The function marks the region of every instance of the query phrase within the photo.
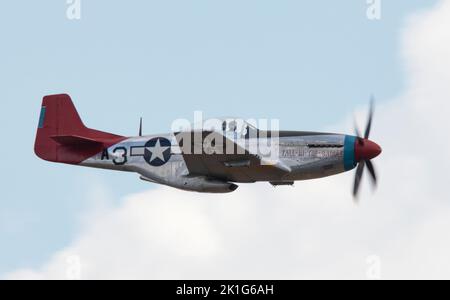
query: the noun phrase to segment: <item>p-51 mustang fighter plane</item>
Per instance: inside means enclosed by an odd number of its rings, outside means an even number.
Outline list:
[[[294,131],[271,131],[259,129],[249,123],[231,119],[223,120],[219,130],[207,129],[182,131],[165,134],[142,136],[142,118],[138,137],[126,137],[87,128],[81,120],[70,97],[66,94],[45,96],[42,104],[34,150],[37,156],[47,161],[137,173],[142,180],[166,185],[183,190],[212,193],[225,193],[234,191],[238,187],[235,183],[251,183],[261,181],[267,181],[274,186],[283,185],[292,185],[294,181],[318,178],[333,175],[353,169],[357,166],[353,194],[357,195],[362,175],[366,165],[374,184],[377,178],[371,160],[381,153],[381,148],[375,143],[369,140],[373,111],[371,104],[368,123],[363,138],[356,129],[356,136],[326,133]],[[270,157],[259,152],[264,148],[270,148]]]

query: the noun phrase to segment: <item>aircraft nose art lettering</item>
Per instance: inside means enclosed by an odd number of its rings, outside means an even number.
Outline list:
[[[84,125],[70,97],[65,94],[44,96],[40,112],[34,150],[37,156],[47,161],[120,171],[135,172],[142,179],[148,182],[162,184],[188,191],[215,193],[227,193],[235,191],[238,183],[267,182],[275,187],[291,185],[296,181],[319,178],[338,174],[357,167],[353,192],[356,200],[363,171],[367,167],[373,183],[376,184],[377,176],[372,162],[381,152],[381,147],[369,139],[373,115],[373,99],[371,102],[368,121],[363,137],[355,127],[356,135],[298,131],[264,131],[240,119],[228,119],[221,121],[220,130],[205,129],[146,136],[142,136],[142,118],[140,122],[139,137],[125,137],[89,128]],[[172,150],[181,147],[181,139],[188,147],[200,144],[204,149],[196,152]],[[260,148],[267,150],[267,145],[271,145],[270,157],[259,152]],[[226,151],[217,151],[217,145],[226,146]],[[177,144],[172,144],[177,139]]]

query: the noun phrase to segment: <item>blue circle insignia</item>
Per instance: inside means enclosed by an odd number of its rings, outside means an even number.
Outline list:
[[[171,151],[171,142],[167,139],[162,137],[158,137],[150,140],[145,144],[144,157],[145,161],[149,164],[153,166],[161,166],[168,162],[172,154]]]

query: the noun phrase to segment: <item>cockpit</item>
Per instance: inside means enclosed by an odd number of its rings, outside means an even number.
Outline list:
[[[237,118],[226,118],[221,120],[221,131],[224,135],[238,137],[247,139],[251,137],[257,137],[258,129],[253,125],[249,122],[245,120]]]
[[[197,130],[206,131],[217,132],[222,134],[230,138],[232,137],[237,138],[244,138],[248,139],[252,137],[257,137],[259,132],[258,128],[256,126],[256,121],[249,120],[245,120],[240,118],[226,117],[228,118],[223,118],[207,119],[201,122],[196,122],[187,127],[176,128],[173,132],[190,131],[199,131]]]

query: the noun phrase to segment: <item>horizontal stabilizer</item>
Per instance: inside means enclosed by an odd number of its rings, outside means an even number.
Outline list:
[[[58,143],[58,144],[68,146],[100,146],[104,143],[95,140],[91,138],[74,135],[57,135],[49,137]]]

